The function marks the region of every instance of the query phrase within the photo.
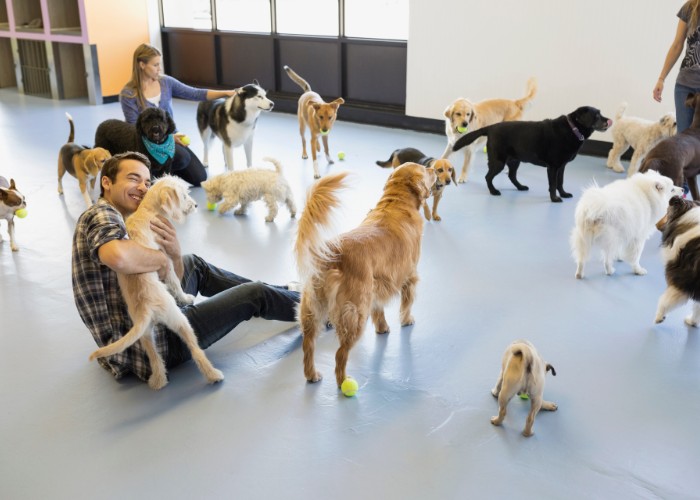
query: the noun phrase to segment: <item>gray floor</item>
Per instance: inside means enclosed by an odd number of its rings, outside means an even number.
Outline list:
[[[349,371],[361,385],[357,398],[339,396],[332,377],[336,341],[332,331],[320,337],[316,360],[327,378],[312,386],[303,379],[299,329],[293,324],[255,320],[241,326],[207,352],[226,376],[224,383],[208,387],[192,363],[171,371],[170,384],[160,393],[133,379],[118,381],[86,358],[95,346],[74,308],[70,278],[70,249],[73,227],[84,206],[75,179],[65,178],[65,197],[56,193],[56,155],[69,133],[64,111],[75,117],[78,143],[91,143],[96,126],[104,119],[121,117],[118,103],[93,107],[82,100],[60,102],[18,95],[15,89],[0,90],[0,175],[14,178],[28,200],[28,217],[16,221],[19,253],[11,253],[6,237],[0,248],[0,498],[111,498],[376,499],[551,498],[555,499],[698,498],[700,457],[699,416],[700,345],[697,331],[682,324],[689,307],[674,311],[660,327],[653,324],[656,301],[665,287],[656,234],[649,240],[642,261],[650,274],[638,278],[622,262],[615,277],[606,277],[598,260],[590,262],[587,279],[577,282],[567,243],[576,201],[594,177],[601,185],[618,178],[600,158],[578,157],[567,169],[566,186],[576,197],[561,204],[549,203],[544,169],[524,165],[520,178],[531,190],[517,193],[503,174],[496,181],[504,196],[490,197],[484,183],[485,155],[478,153],[471,183],[448,187],[441,206],[442,223],[426,223],[414,327],[400,329],[396,302],[387,311],[392,333],[378,337],[369,326],[350,358]],[[274,224],[264,224],[264,207],[258,203],[247,217],[220,217],[201,208],[180,228],[183,250],[200,254],[216,264],[268,282],[283,283],[295,278],[292,250],[295,223],[283,208]],[[348,159],[322,171],[354,171],[354,188],[347,197],[340,229],[352,228],[375,203],[388,172],[373,165],[397,147],[413,146],[436,156],[444,149],[444,137],[343,122],[342,110],[330,140],[332,152],[345,151]],[[529,404],[513,399],[503,428],[488,423],[497,406],[491,392],[504,348],[517,337],[531,340],[559,375],[547,379],[546,396],[559,404],[559,412],[539,414],[532,439],[520,436]],[[273,112],[260,118],[255,145],[256,165],[266,154],[281,159],[300,206],[313,179],[311,162],[302,160],[295,116]],[[191,135],[195,152],[202,150],[194,129],[195,104],[177,101],[175,111],[180,128]],[[223,156],[217,148],[210,174],[223,172]],[[234,156],[238,169],[245,165],[241,149]],[[193,196],[203,204],[203,191],[194,189]]]

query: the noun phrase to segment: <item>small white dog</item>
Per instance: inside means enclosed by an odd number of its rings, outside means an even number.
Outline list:
[[[671,113],[664,114],[657,122],[634,117],[625,117],[624,114],[628,104],[623,102],[618,111],[612,128],[613,144],[607,159],[607,167],[619,173],[625,172],[619,158],[631,147],[635,149],[628,169],[628,177],[637,172],[642,161],[648,152],[663,139],[676,134],[676,121],[675,114]]]
[[[550,370],[555,377],[557,372],[551,365],[544,362],[532,344],[524,340],[518,340],[510,344],[503,355],[501,371],[496,385],[492,390],[492,394],[499,399],[499,415],[491,418],[491,423],[495,425],[501,425],[506,415],[506,407],[510,400],[517,394],[527,395],[531,403],[530,411],[522,434],[527,437],[534,435],[532,429],[535,417],[540,410],[556,411],[558,407],[555,403],[543,399],[546,372]]]
[[[575,225],[570,238],[572,254],[577,264],[575,277],[579,279],[584,276],[584,265],[595,242],[601,247],[605,271],[608,276],[614,273],[613,260],[618,259],[626,260],[632,267],[634,274],[644,275],[648,272],[640,265],[639,261],[646,241],[654,231],[655,223],[663,216],[671,196],[682,196],[682,188],[674,186],[672,180],[654,171],[638,173],[629,178],[615,181],[603,187],[599,187],[595,184],[585,190],[577,205],[575,213]]]
[[[262,199],[267,204],[268,214],[264,221],[273,222],[278,212],[278,203],[285,203],[293,219],[296,214],[296,208],[290,186],[282,174],[282,166],[278,160],[267,157],[263,159],[275,165],[275,170],[251,168],[243,171],[233,171],[218,175],[206,181],[201,184],[206,193],[208,203],[210,207],[223,200],[219,206],[219,214],[224,214],[240,204],[239,208],[233,213],[237,215],[245,214],[250,203]]]
[[[157,272],[127,275],[118,273],[118,281],[133,323],[131,330],[118,340],[93,352],[90,356],[90,360],[117,354],[140,340],[146,350],[152,370],[152,374],[148,381],[150,388],[159,389],[167,384],[166,366],[155,346],[152,330],[156,324],[163,324],[178,335],[188,347],[196,364],[209,383],[219,382],[224,379],[223,373],[214,368],[198,344],[196,336],[187,318],[176,304],[176,300],[183,304],[193,304],[194,297],[184,293],[171,263],[170,270],[164,282],[160,281]],[[160,216],[181,223],[187,215],[196,209],[196,202],[189,196],[187,184],[181,179],[171,176],[164,176],[156,181],[148,191],[138,208],[125,222],[130,239],[148,248],[162,250],[156,240],[156,236],[150,226],[150,221]]]

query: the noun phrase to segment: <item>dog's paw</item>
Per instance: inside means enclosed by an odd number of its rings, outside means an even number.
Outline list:
[[[573,194],[566,192],[561,191],[560,194],[561,197],[564,198],[572,198],[573,196]]]
[[[155,390],[158,390],[164,387],[168,382],[167,375],[164,373],[153,373],[148,381],[148,386]]]
[[[212,384],[220,382],[224,380],[224,375],[220,370],[216,369],[212,369],[209,373],[208,372],[206,376],[208,384]]]
[[[548,411],[555,411],[558,409],[558,405],[554,402],[544,401],[542,404],[542,409]]]
[[[665,315],[657,314],[655,318],[655,323],[658,324],[662,323],[665,319]]]
[[[13,252],[17,252],[19,251],[19,247],[17,245],[13,244],[11,244],[11,249]]]
[[[386,334],[390,333],[390,327],[388,326],[384,327],[377,328],[376,330],[375,330],[377,334]]]
[[[246,214],[246,210],[240,208],[234,211],[234,215],[241,216],[239,215],[244,215]]]
[[[322,380],[323,378],[322,374],[319,372],[315,371],[313,375],[311,377],[307,376],[307,381],[310,383],[316,383]]]
[[[495,416],[490,419],[490,421],[491,423],[496,426],[500,426],[502,422],[497,416]]]
[[[190,305],[194,303],[195,301],[195,296],[194,296],[190,294],[183,294],[182,296],[178,297],[178,302],[182,305]]]
[[[612,168],[613,171],[617,173],[624,173],[624,168],[620,166],[614,166],[612,167],[608,166],[608,168]]]
[[[551,201],[555,203],[561,203],[563,201],[562,198],[561,198],[557,196],[550,196]]]
[[[269,216],[265,218],[265,222],[271,223],[269,222],[274,222],[274,217],[269,217]]]
[[[517,190],[522,191],[529,191],[529,187],[521,184],[517,186],[516,185]]]
[[[524,431],[523,429],[522,435],[525,437],[530,437],[535,434],[534,433],[532,430],[529,430],[525,429]]]
[[[469,180],[465,177],[460,177],[457,182],[458,182],[458,184],[466,183]]]
[[[321,175],[316,173],[314,175],[314,179],[320,179],[321,177]]]
[[[490,194],[494,196],[501,196],[501,192],[495,188],[490,190]]]
[[[410,326],[415,324],[415,320],[413,316],[411,315],[409,315],[409,316],[403,319],[402,318],[401,326],[403,327]]]
[[[605,270],[605,274],[609,276],[612,276],[615,272],[615,268],[612,266],[606,266]]]
[[[436,221],[440,221],[442,220],[440,216],[436,214],[433,214],[433,220]]]
[[[575,278],[578,279],[583,279],[584,275],[582,271],[577,271],[575,274]]]
[[[633,271],[635,275],[643,276],[647,274],[648,272],[646,269],[640,266],[637,266]]]
[[[491,390],[491,394],[495,397],[497,398],[499,396],[499,392],[496,387]]]
[[[692,314],[684,318],[684,320],[685,324],[691,327],[697,327],[698,323],[697,321]]]

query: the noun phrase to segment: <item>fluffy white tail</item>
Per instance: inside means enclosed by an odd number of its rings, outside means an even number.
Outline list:
[[[301,281],[305,282],[316,274],[321,261],[326,261],[333,258],[333,252],[330,246],[330,242],[323,235],[332,224],[333,210],[340,206],[340,200],[337,192],[348,187],[346,182],[347,172],[325,176],[314,184],[308,193],[305,207],[299,219],[295,249],[298,270]]]
[[[263,160],[271,163],[274,165],[275,169],[278,174],[282,174],[282,165],[280,161],[274,158],[270,157],[264,157]]]
[[[628,105],[627,102],[622,102],[620,105],[616,114],[615,121],[620,120],[624,115]]]

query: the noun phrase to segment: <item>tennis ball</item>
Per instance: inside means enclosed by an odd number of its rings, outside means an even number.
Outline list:
[[[483,153],[487,153],[487,146],[484,146],[483,151]]]
[[[207,202],[206,206],[208,211],[214,211],[216,208],[216,204],[214,203]]]
[[[461,133],[465,133],[467,131],[467,127],[458,126],[457,129],[458,132]]]
[[[15,215],[20,218],[22,218],[26,217],[27,213],[27,210],[24,208],[22,208],[15,211]]]
[[[324,136],[329,134],[330,130],[326,130],[326,131],[321,130],[320,133],[320,134]]]
[[[342,161],[343,160],[345,159],[345,152],[341,151],[339,152],[338,153],[338,159]]]
[[[181,143],[185,146],[188,146],[191,142],[190,138],[186,135],[184,135],[180,137],[180,139]]]
[[[520,399],[524,400],[528,400],[529,399],[529,395],[528,394],[523,392],[519,394]]]
[[[341,383],[341,391],[346,397],[350,397],[355,396],[359,388],[357,381],[350,377],[348,377]]]

